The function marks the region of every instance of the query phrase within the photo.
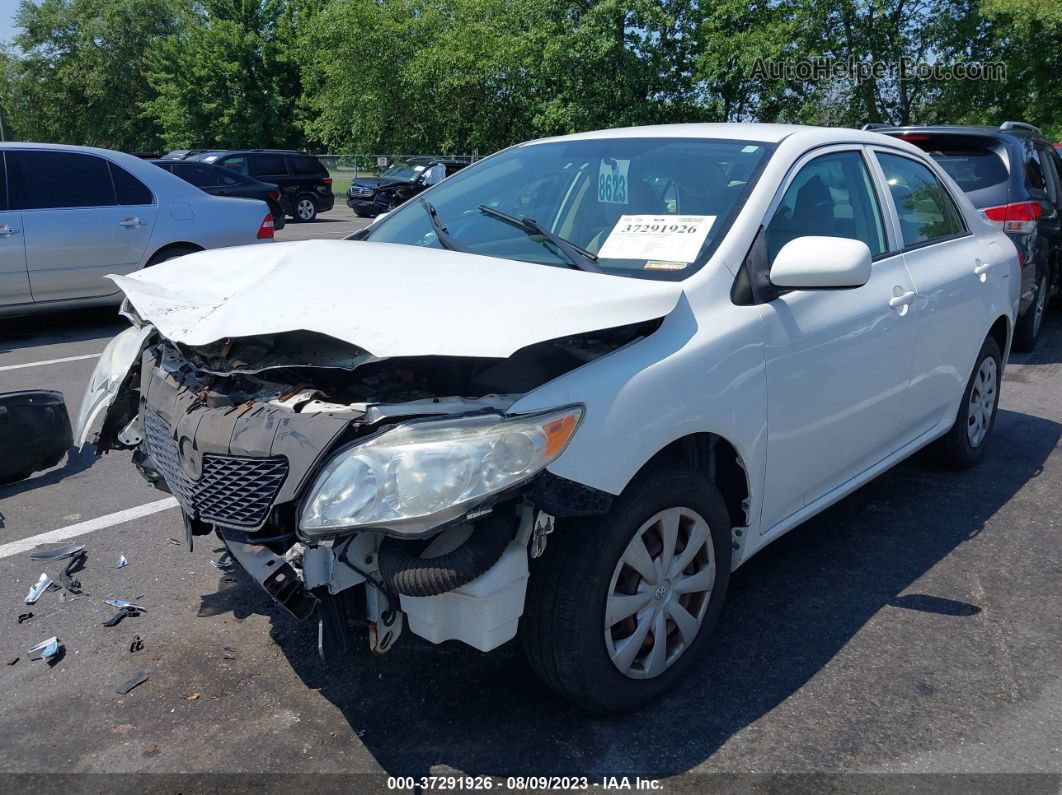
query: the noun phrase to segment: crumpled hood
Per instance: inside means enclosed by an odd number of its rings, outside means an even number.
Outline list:
[[[141,317],[172,341],[200,346],[226,338],[309,330],[340,339],[379,357],[442,355],[504,358],[535,342],[660,318],[674,309],[682,289],[680,284],[582,272],[570,269],[406,245],[365,242],[320,240],[211,250],[184,256],[127,276],[109,276],[123,290]]]

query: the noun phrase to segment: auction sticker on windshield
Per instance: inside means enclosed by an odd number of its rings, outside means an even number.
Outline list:
[[[622,215],[597,254],[600,258],[615,259],[640,259],[689,263],[695,260],[717,216],[672,216]]]

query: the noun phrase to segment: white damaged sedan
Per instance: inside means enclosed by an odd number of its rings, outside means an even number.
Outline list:
[[[178,498],[188,538],[215,532],[250,575],[292,616],[319,621],[321,654],[340,655],[352,647],[352,624],[367,624],[371,651],[386,653],[406,630],[436,643],[455,638],[487,652],[520,634],[531,665],[548,685],[585,708],[616,713],[646,704],[674,684],[708,642],[734,569],[773,540],[927,444],[947,466],[970,467],[983,455],[991,434],[1021,286],[1016,251],[1004,234],[979,214],[943,170],[914,146],[872,132],[776,125],[675,125],[587,133],[515,146],[455,174],[346,241],[312,241],[198,253],[114,280],[127,296],[126,313],[134,324],[102,356],[84,403],[77,438],[96,437],[98,450],[128,449],[144,478]]]

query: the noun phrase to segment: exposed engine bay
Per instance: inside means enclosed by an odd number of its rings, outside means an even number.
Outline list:
[[[239,563],[286,610],[301,621],[317,614],[321,654],[341,653],[349,648],[351,625],[368,625],[371,649],[381,653],[391,648],[405,625],[434,643],[455,637],[486,651],[513,637],[522,610],[529,558],[541,553],[555,517],[604,512],[612,496],[548,474],[545,470],[425,519],[393,525],[383,519],[349,532],[329,526],[315,531],[304,521],[311,496],[325,477],[396,477],[426,505],[434,504],[433,477],[445,481],[473,464],[446,460],[410,471],[365,474],[365,465],[346,476],[336,451],[350,453],[401,433],[426,432],[441,418],[474,428],[511,423],[506,412],[524,393],[653,332],[658,320],[531,344],[507,358],[431,356],[378,358],[352,344],[310,331],[227,339],[201,346],[177,344],[155,332],[147,336],[106,415],[96,450],[131,449],[136,468],[153,486],[172,493],[181,505],[189,546],[196,536],[216,532]],[[540,445],[549,453],[550,433],[575,430],[550,419]]]

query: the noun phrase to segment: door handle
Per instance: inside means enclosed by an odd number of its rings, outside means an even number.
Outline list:
[[[987,282],[987,274],[991,268],[991,263],[985,263],[978,259],[975,262],[974,274],[979,277],[982,282]]]
[[[20,230],[16,228],[13,228],[5,224],[6,225],[0,225],[0,236],[7,236],[19,234]]]
[[[128,228],[135,228],[144,226],[146,224],[137,217],[128,217],[119,222],[121,226]]]
[[[913,303],[917,295],[916,291],[906,291],[895,295],[889,301],[889,306],[893,309],[899,310],[902,315],[906,312],[906,307]],[[903,289],[896,286],[896,290]]]

